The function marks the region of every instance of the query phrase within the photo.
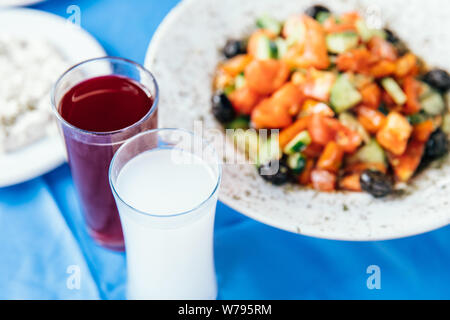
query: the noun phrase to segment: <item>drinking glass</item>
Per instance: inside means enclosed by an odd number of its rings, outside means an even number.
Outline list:
[[[126,142],[116,153],[111,163],[109,177],[112,190],[118,207],[124,233],[126,250],[128,275],[127,296],[130,299],[216,299],[217,289],[213,255],[213,234],[215,211],[221,177],[221,167],[217,153],[212,145],[188,131],[177,129],[156,129],[139,134]]]
[[[59,78],[53,88],[52,95],[53,110],[64,138],[68,160],[76,189],[81,201],[81,206],[89,234],[102,246],[115,250],[124,250],[124,242],[120,220],[113,196],[110,189],[108,177],[108,169],[113,155],[126,140],[139,133],[157,127],[158,86],[152,74],[141,66],[131,61],[125,59],[112,57],[103,57],[85,61],[69,69]],[[98,132],[83,130],[66,121],[60,114],[61,100],[68,91],[81,82],[96,77],[106,76],[114,75],[128,78],[136,83],[153,99],[153,103],[146,115],[137,122],[125,128],[107,132]]]

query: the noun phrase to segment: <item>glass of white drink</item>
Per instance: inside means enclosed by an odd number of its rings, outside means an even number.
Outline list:
[[[177,129],[156,129],[139,134],[129,140],[119,148],[111,162],[109,174],[111,186],[119,212],[124,234],[127,260],[128,275],[127,298],[132,299],[215,299],[217,295],[217,287],[213,255],[213,237],[214,219],[221,174],[221,167],[218,156],[213,146],[188,131]]]

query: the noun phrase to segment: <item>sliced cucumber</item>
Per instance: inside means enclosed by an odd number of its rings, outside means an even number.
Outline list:
[[[426,114],[428,114],[434,116],[439,115],[443,113],[445,109],[445,102],[441,94],[436,91],[433,91],[420,101],[422,108]]]
[[[259,36],[257,47],[256,58],[261,60],[272,59],[277,57],[277,48],[275,44],[266,36],[261,36],[260,38]]]
[[[371,139],[370,135],[357,119],[350,113],[348,112],[344,112],[339,114],[339,120],[343,125],[352,130],[356,132],[360,135],[362,139],[365,143],[370,143]]]
[[[355,88],[346,75],[342,75],[338,77],[331,90],[330,102],[336,113],[340,113],[345,111],[353,107],[359,103],[362,99],[362,97],[358,90]]]
[[[323,23],[331,16],[331,13],[329,12],[324,11],[320,11],[316,16],[316,20],[320,23],[322,24]]]
[[[227,125],[227,129],[248,129],[249,127],[249,118],[246,116],[242,116],[235,119]]]
[[[287,166],[291,169],[294,174],[300,174],[304,169],[306,165],[306,160],[305,156],[300,153],[296,153],[289,155],[287,159]]]
[[[385,78],[383,79],[382,79],[381,83],[383,87],[391,97],[394,101],[396,104],[401,105],[405,104],[407,99],[406,95],[398,84],[393,78]]]
[[[285,40],[282,38],[277,38],[274,42],[276,46],[277,50],[277,58],[280,59],[284,56],[287,51],[288,47],[286,40]]]
[[[234,144],[237,149],[247,155],[249,159],[256,163],[258,158],[259,144],[259,140],[258,135],[254,129],[252,130],[234,129],[232,133],[232,137],[234,141]]]
[[[407,119],[411,125],[416,125],[423,122],[427,120],[427,116],[421,112],[420,112],[407,116]]]
[[[245,84],[245,78],[244,74],[238,74],[240,75],[236,76],[235,80],[234,84],[235,82],[235,88],[236,90],[242,88]]]
[[[442,126],[441,127],[443,132],[447,134],[448,135],[450,135],[450,114],[446,114],[443,118]]]
[[[257,165],[264,165],[268,163],[273,160],[277,160],[281,159],[282,155],[282,153],[279,146],[278,139],[268,138],[268,139],[261,141],[259,141],[259,147],[258,154]]]
[[[354,32],[349,31],[347,32],[327,34],[326,41],[328,51],[332,53],[339,54],[351,49],[356,48],[358,44],[359,40],[359,35]]]
[[[309,131],[304,130],[298,134],[286,145],[284,149],[284,153],[289,155],[303,151],[311,142],[311,138],[308,132]]]
[[[358,150],[356,154],[355,153],[355,157],[359,162],[368,163],[384,163],[385,161],[385,153],[383,149],[374,138],[370,142]]]
[[[272,32],[276,35],[280,34],[282,28],[282,24],[277,20],[267,14],[266,14],[259,18],[258,18],[256,23],[259,28],[270,30]]]
[[[364,19],[359,19],[356,23],[356,27],[359,34],[364,43],[370,41],[373,36],[377,36],[383,39],[386,39],[387,35],[385,31],[380,29],[373,29],[368,27]]]

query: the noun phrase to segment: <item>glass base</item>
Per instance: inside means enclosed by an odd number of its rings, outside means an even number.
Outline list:
[[[95,231],[89,228],[88,227],[88,232],[90,236],[94,239],[96,243],[103,247],[113,251],[124,252],[125,250],[125,246],[123,238],[119,239],[113,239],[110,237],[104,234]]]

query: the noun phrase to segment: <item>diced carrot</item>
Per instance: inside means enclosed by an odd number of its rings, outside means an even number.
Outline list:
[[[332,172],[337,173],[342,163],[344,153],[338,144],[334,141],[330,141],[326,146],[317,163],[317,168],[325,170]]]
[[[362,191],[360,182],[360,178],[361,174],[359,173],[355,173],[342,177],[339,181],[339,187],[344,190],[352,191],[356,192],[360,192]]]
[[[328,171],[319,169],[314,169],[311,173],[311,180],[313,188],[320,191],[330,192],[335,190],[336,188],[337,175]]]
[[[281,148],[284,148],[296,135],[302,131],[307,129],[308,122],[308,118],[306,117],[302,117],[296,121],[288,127],[281,131],[279,135],[279,144]]]
[[[407,101],[403,108],[403,113],[408,114],[413,114],[419,112],[421,108],[421,105],[419,100],[419,96],[421,91],[421,87],[419,82],[412,77],[409,76],[404,79],[403,88],[407,98]]]
[[[389,76],[393,74],[396,70],[396,66],[395,62],[387,60],[380,60],[380,61],[373,66],[372,66],[370,70],[370,74],[377,78],[380,78]]]
[[[290,74],[289,68],[283,61],[270,59],[268,60],[253,60],[245,69],[245,74],[246,82],[250,88],[262,95],[267,95],[272,93],[281,87],[285,83],[288,78]]]
[[[258,47],[260,38],[264,36],[269,38],[270,39],[274,38],[276,36],[272,31],[265,29],[259,29],[253,33],[248,40],[247,49],[248,54],[253,55],[251,56],[256,56],[257,50],[258,52]]]
[[[303,152],[303,154],[309,158],[313,158],[315,159],[319,157],[322,153],[324,148],[323,146],[313,142],[309,144]]]
[[[295,44],[289,48],[282,58],[291,68],[304,68],[313,67],[319,69],[327,69],[330,63],[327,50],[325,34],[321,24],[311,17],[304,15],[291,18],[293,19],[300,19],[300,23],[303,23],[305,34],[303,42]]]
[[[292,74],[291,78],[291,82],[300,87],[306,82],[307,77],[307,73],[305,72],[300,71],[296,71]]]
[[[223,91],[226,87],[231,86],[234,84],[234,77],[219,68],[217,72],[214,77],[214,89]]]
[[[407,182],[413,175],[417,169],[421,161],[424,152],[425,146],[425,142],[419,141],[413,139],[409,143],[407,148],[403,155],[397,156],[390,154],[388,156],[389,161],[392,167],[397,180],[404,182]]]
[[[366,48],[356,48],[358,49],[353,49],[345,52],[339,55],[336,62],[337,67],[340,71],[344,71],[357,72],[363,74],[369,74],[371,66],[379,60],[373,56]]]
[[[412,127],[404,116],[397,112],[393,111],[388,114],[388,115],[381,129],[377,133],[376,138],[380,145],[389,151],[396,155],[400,155],[404,153],[406,149],[409,137],[411,136],[412,131]]]
[[[236,90],[230,93],[228,97],[233,107],[237,112],[241,114],[250,115],[255,106],[258,104],[261,99],[261,97],[258,93],[251,89],[247,86],[243,86],[243,87]]]
[[[301,109],[301,116],[305,116],[313,114],[318,114],[329,117],[333,117],[334,115],[334,111],[327,105],[318,101],[310,99],[306,99]]]
[[[372,83],[360,89],[360,92],[362,96],[362,104],[363,104],[368,107],[373,108],[375,109],[379,107],[381,98],[381,90],[376,83]]]
[[[238,55],[226,61],[222,64],[220,65],[220,69],[231,76],[234,77],[238,75],[245,70],[246,67],[250,64],[253,59],[251,55],[244,54],[242,55]]]
[[[414,126],[413,129],[412,137],[416,140],[422,142],[427,142],[430,136],[435,129],[434,122],[430,119],[427,120]]]
[[[396,48],[389,42],[380,37],[376,36],[375,36],[373,37],[372,37],[368,44],[369,49],[372,54],[380,59],[392,61],[395,61],[398,57]]]
[[[396,63],[396,69],[395,73],[396,77],[401,78],[402,78],[414,72],[414,68],[417,67],[417,58],[414,54],[410,53],[406,53],[406,54],[398,59]]]
[[[331,89],[336,79],[336,75],[333,72],[319,71],[313,68],[310,68],[305,82],[302,87],[305,95],[307,97],[321,101],[326,102],[329,100]]]
[[[301,174],[299,176],[298,180],[301,185],[306,185],[310,184],[311,180],[311,173],[314,167],[314,160],[310,158],[309,157],[306,161],[305,167]]]
[[[383,125],[386,118],[384,114],[377,110],[372,108],[361,105],[356,108],[356,111],[358,116],[358,120],[365,129],[370,133],[376,133]]]

